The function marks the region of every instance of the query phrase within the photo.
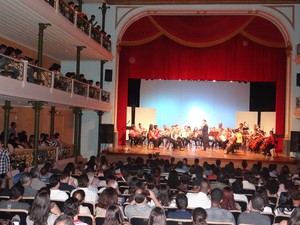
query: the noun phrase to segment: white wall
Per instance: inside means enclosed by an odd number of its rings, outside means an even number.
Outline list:
[[[249,111],[249,106],[250,84],[234,82],[204,82],[190,81],[142,80],[141,83],[140,107],[156,109],[156,122],[160,127],[165,124],[169,126],[176,124],[182,126],[187,125],[201,127],[203,118],[207,120],[209,126],[217,126],[221,121],[224,127],[235,128],[235,115],[236,111]]]

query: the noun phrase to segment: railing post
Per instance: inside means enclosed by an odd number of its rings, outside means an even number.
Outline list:
[[[52,26],[51,25],[50,23],[39,23],[39,27],[38,40],[38,67],[42,67],[42,63],[43,49],[43,41],[44,31],[48,26]],[[38,72],[38,79],[40,79],[40,75]]]
[[[22,87],[25,87],[25,83],[27,82],[27,77],[28,65],[28,61],[22,60],[23,66],[23,72],[22,70],[23,74]]]
[[[89,27],[89,37],[92,38],[92,31],[91,33],[92,29],[92,24],[90,22]]]
[[[58,13],[60,5],[59,4],[59,0],[55,0],[55,9],[56,13]]]
[[[88,83],[87,88],[87,97],[86,95],[87,101],[89,99],[90,89],[90,85]]]
[[[83,49],[87,47],[84,46],[77,46],[76,62],[76,79],[79,80],[80,68],[80,54]]]
[[[72,81],[71,86],[72,84],[71,89],[71,98],[73,96],[74,92],[74,79],[72,79]]]
[[[51,73],[51,84],[50,93],[52,93],[54,88],[54,86],[55,74],[53,70]]]
[[[105,21],[107,9],[110,9],[110,7],[105,4],[107,3],[103,3],[102,6],[103,7],[98,7],[98,9],[101,9],[102,15],[102,28],[104,32],[105,30]]]
[[[74,27],[77,27],[77,24],[78,14],[76,10],[74,16],[75,17],[74,20]]]
[[[51,110],[49,111],[50,113],[50,137],[54,135],[54,131],[55,119],[55,113],[56,115],[55,107],[53,106],[51,106]]]
[[[96,111],[98,116],[98,137],[100,137],[101,130],[102,118],[102,117],[104,113],[103,111]],[[97,157],[100,157],[101,153],[101,144],[102,144],[100,140],[100,138],[98,138],[98,146]]]

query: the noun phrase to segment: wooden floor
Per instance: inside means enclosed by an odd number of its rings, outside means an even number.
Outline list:
[[[164,159],[174,157],[177,161],[187,157],[189,163],[193,163],[195,158],[199,158],[200,162],[206,161],[210,163],[214,163],[218,159],[222,160],[222,164],[226,164],[227,162],[232,161],[236,164],[240,164],[242,160],[246,160],[250,166],[254,163],[261,161],[265,167],[272,163],[276,163],[280,169],[281,165],[287,164],[295,173],[299,171],[298,170],[300,165],[300,159],[297,159],[286,156],[281,152],[271,157],[269,156],[265,156],[260,153],[254,153],[247,150],[241,148],[234,153],[224,154],[223,150],[214,148],[205,150],[193,148],[191,149],[177,150],[173,151],[173,150],[161,147],[156,150],[152,149],[148,149],[146,145],[139,147],[134,146],[132,147],[127,145],[125,146],[112,147],[102,151],[106,156],[114,160],[126,160],[127,156],[136,157],[141,156],[139,157],[147,158],[149,154],[159,153],[159,157]]]

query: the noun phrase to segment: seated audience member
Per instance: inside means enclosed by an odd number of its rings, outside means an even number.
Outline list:
[[[167,207],[175,207],[176,205],[175,201],[172,198],[169,187],[165,184],[161,184],[159,189],[158,192],[157,198],[161,204],[162,206]]]
[[[85,198],[85,194],[83,190],[78,190],[74,192],[72,196],[73,197],[77,198],[78,199],[80,204],[79,209],[79,214],[91,214],[91,213],[90,209],[86,206],[83,206],[82,203],[83,203]]]
[[[75,191],[78,190],[83,190],[85,193],[85,201],[90,201],[96,203],[98,200],[98,194],[92,190],[88,188],[89,182],[88,176],[86,174],[82,174],[78,179],[78,187],[71,192],[71,197]]]
[[[265,186],[265,187],[267,190],[268,197],[276,197],[277,199],[278,195],[277,195],[279,188],[279,182],[275,179],[271,179],[269,180],[268,180]]]
[[[288,220],[283,220],[278,224],[281,225],[299,225],[300,217],[300,208],[298,207],[296,208],[295,209]]]
[[[96,216],[105,217],[107,207],[110,205],[116,204],[117,206],[118,202],[118,196],[117,192],[114,188],[110,187],[108,188],[107,188],[100,194],[98,202],[96,209]],[[122,209],[121,211],[123,212]]]
[[[166,225],[166,217],[164,209],[160,207],[154,207],[151,211],[149,216],[148,225]]]
[[[78,219],[79,210],[79,206],[80,204],[78,200],[79,199],[73,198],[75,197],[70,197],[69,200],[68,198],[64,204],[64,213],[72,218],[73,218],[74,224],[79,225],[86,225],[88,224],[84,223]]]
[[[265,204],[265,200],[259,194],[255,194],[252,198],[249,204],[248,209],[249,207],[249,212],[242,212],[238,218],[238,224],[246,224],[265,225],[271,225],[271,222],[269,217],[265,215],[263,215],[260,213],[264,210]]]
[[[13,183],[14,184],[18,183],[22,174],[25,172],[27,172],[27,167],[25,163],[20,163],[19,167],[18,165],[19,172],[20,173],[18,173],[14,176]]]
[[[228,210],[241,210],[241,206],[236,202],[235,203],[233,192],[231,188],[229,187],[225,187],[223,190],[223,199],[220,205],[221,208]]]
[[[52,175],[49,180],[50,194],[50,200],[63,200],[63,201],[69,198],[68,194],[65,192],[59,189],[60,184],[58,175]]]
[[[126,222],[124,218],[123,213],[121,211],[119,206],[117,205],[109,205],[106,211],[105,219],[103,225],[113,225],[111,224],[118,225],[130,225],[130,223]]]
[[[211,206],[211,201],[209,197],[208,198],[208,194],[210,191],[210,184],[208,180],[207,179],[203,179],[198,190],[193,190],[197,192],[193,193],[187,193],[186,195],[188,199],[188,208],[195,208],[200,207],[206,209],[210,208]]]
[[[274,205],[270,200],[269,202],[268,193],[265,187],[261,186],[263,187],[259,187],[256,192],[255,192],[253,196],[256,195],[260,195],[264,200],[265,205],[263,211],[263,213],[273,213],[272,206],[273,205]]]
[[[255,179],[254,174],[250,172],[246,172],[244,175],[243,185],[243,189],[246,190],[254,190],[255,192],[256,188],[255,186],[254,182],[255,184]]]
[[[221,189],[217,188],[215,188],[211,193],[211,208],[206,210],[207,214],[207,221],[212,222],[230,222],[234,224],[236,224],[235,221],[235,219],[231,212],[228,210],[227,210],[220,208],[220,204],[222,201],[223,197],[223,193]]]
[[[146,191],[142,189],[137,189],[135,192],[134,199],[130,204],[125,207],[125,214],[129,220],[134,216],[149,217],[152,207],[147,204],[147,197],[148,197],[153,200],[153,201],[155,204],[155,206],[161,207],[160,203],[159,202],[156,197],[152,191]]]
[[[31,175],[27,172],[26,172],[22,174],[20,180],[21,184],[24,188],[24,192],[23,197],[35,197],[36,193],[37,195],[37,190],[36,190],[31,187],[32,179]]]
[[[188,210],[187,212],[188,200],[185,194],[181,193],[178,193],[176,197],[176,202],[177,210],[173,212],[169,212],[167,215],[168,218],[181,219],[191,219],[191,214]]]
[[[29,210],[30,207],[28,203],[22,202],[19,201],[22,199],[24,191],[24,187],[20,185],[14,185],[11,189],[10,197],[9,200],[4,200],[0,201],[0,209],[20,209]]]
[[[107,181],[107,186],[105,187],[100,188],[100,191],[99,189],[98,193],[102,193],[105,189],[111,187],[115,189],[116,189],[116,190],[118,194],[118,195],[122,195],[121,194],[119,190],[118,183],[115,179],[109,179],[108,183]]]
[[[282,192],[279,199],[278,204],[278,205],[274,211],[275,215],[291,215],[293,211],[294,210],[292,197],[290,193],[288,192]]]
[[[232,184],[232,189],[234,193],[234,200],[237,201],[242,201],[247,203],[248,205],[248,199],[246,195],[244,194],[243,193],[243,184],[241,179],[236,179]]]
[[[40,174],[37,168],[32,168],[30,171],[30,173],[32,177],[32,181],[30,186],[35,190],[37,190],[37,191],[44,187],[46,187],[46,184],[39,179],[40,175]]]
[[[60,176],[60,183],[59,190],[72,192],[75,188],[75,184],[73,185],[71,185],[69,184],[70,180],[70,175],[66,172],[62,172]]]
[[[90,156],[90,160],[86,163],[85,168],[85,169],[89,169],[96,170],[97,169],[97,165],[96,158],[95,156]]]
[[[7,174],[3,174],[5,173],[1,174],[0,175],[0,196],[8,196],[10,195],[9,180],[9,176],[8,178]]]
[[[49,179],[52,174],[50,174],[46,167],[42,167],[40,171],[40,180],[45,183],[47,184],[49,183]]]
[[[54,225],[74,225],[73,219],[69,216],[65,214],[63,214],[59,216],[55,221]]]
[[[50,197],[47,191],[43,190],[39,192],[38,192],[31,206],[30,210],[26,219],[27,225],[42,224],[53,225],[56,219],[57,219],[57,215],[51,212],[51,206]]]
[[[202,208],[195,208],[192,212],[192,217],[193,225],[207,225],[206,221],[207,215],[206,211]]]
[[[76,178],[72,177],[73,173],[75,175],[76,172],[75,165],[73,162],[71,162],[67,164],[64,169],[63,172],[66,172],[70,177],[69,185],[73,185],[73,183],[76,188],[78,185],[78,180]],[[79,173],[78,175],[80,175]]]

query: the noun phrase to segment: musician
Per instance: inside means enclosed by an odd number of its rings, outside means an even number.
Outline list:
[[[155,137],[158,141],[158,145],[159,147],[162,142],[162,139],[160,138],[161,136],[161,132],[159,128],[158,129],[158,125],[154,125],[154,133]]]
[[[199,127],[194,127],[193,132],[190,133],[190,137],[191,141],[193,141],[195,144],[195,146],[199,146],[198,145],[200,141],[200,139],[199,135],[200,137],[200,132],[198,128]]]
[[[231,151],[234,152],[234,150],[239,148],[242,144],[243,142],[243,138],[242,133],[239,128],[234,131],[235,133],[234,137],[230,140],[228,144],[229,146],[226,151],[225,154],[227,154],[231,152]]]
[[[160,139],[163,144],[165,138],[167,140],[165,144],[167,145],[163,147],[165,147],[168,148],[170,143],[170,129],[165,125],[163,125],[163,128],[160,133]]]
[[[153,124],[151,124],[149,125],[148,136],[148,143],[151,142],[153,143],[154,147],[154,149],[158,149],[158,139],[155,133],[155,132]]]
[[[275,148],[275,141],[276,141],[274,136],[274,132],[271,130],[269,133],[269,137],[267,137],[265,141],[262,145],[261,147],[261,151],[262,151],[264,155],[271,156],[270,150],[274,148]]]
[[[206,121],[204,118],[203,122],[202,131],[202,139],[203,147],[203,151],[206,151],[206,148],[209,147],[209,141],[208,130],[208,126]]]
[[[228,140],[231,136],[231,132],[230,131],[230,135],[228,138],[226,130],[221,131],[223,132],[218,136],[218,144],[220,148],[224,150],[225,149],[228,142]]]
[[[173,147],[171,148],[174,150],[178,148],[182,149],[180,148],[183,146],[180,146],[181,142],[178,142],[179,132],[179,130],[178,125],[174,125],[171,127],[170,140],[170,144],[171,142]]]
[[[135,125],[132,125],[132,129],[129,132],[129,138],[134,141],[135,146],[142,145],[142,138],[141,134]]]
[[[219,134],[219,133],[216,129],[215,127],[211,127],[210,130],[209,135],[208,133],[209,139],[212,143],[211,146],[211,148],[216,147],[217,143],[217,140],[216,139]]]
[[[141,122],[140,124],[139,122],[138,127],[137,129],[141,135],[142,139],[142,142],[143,144],[147,136],[147,131],[144,127],[143,129]]]

